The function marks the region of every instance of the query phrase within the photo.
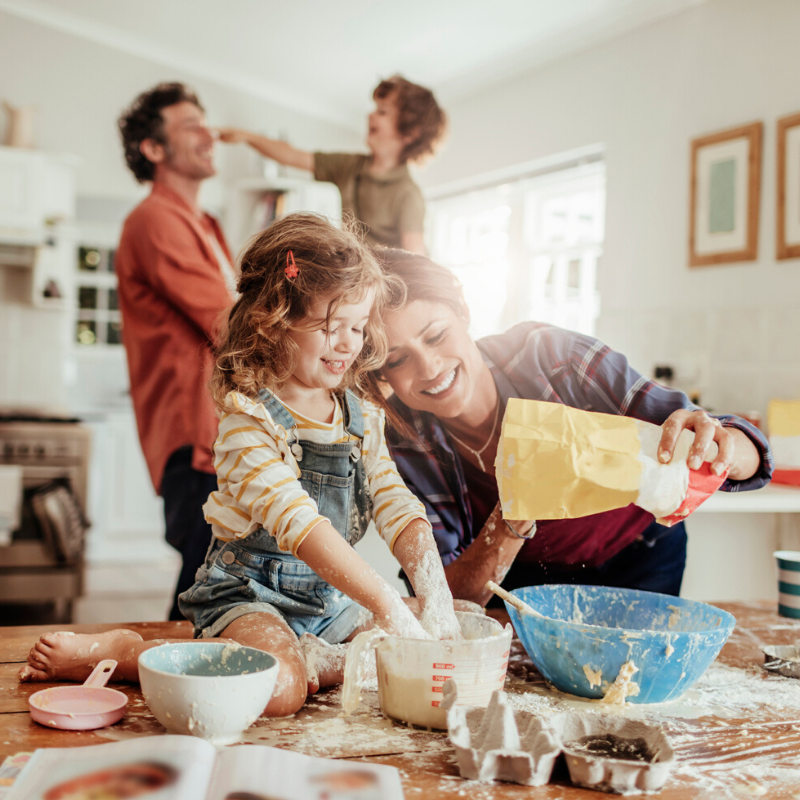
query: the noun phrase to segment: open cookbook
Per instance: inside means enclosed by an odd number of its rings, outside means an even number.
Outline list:
[[[37,749],[2,800],[120,800],[133,797],[146,797],[150,800],[404,800],[398,770],[393,767],[354,761],[323,759],[267,746],[245,745],[218,750],[212,745],[196,737],[165,735],[84,747]]]

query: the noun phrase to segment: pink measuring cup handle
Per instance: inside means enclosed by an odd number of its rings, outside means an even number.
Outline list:
[[[83,684],[84,687],[104,687],[110,679],[118,664],[118,662],[112,659],[106,659],[99,662],[90,675]]]

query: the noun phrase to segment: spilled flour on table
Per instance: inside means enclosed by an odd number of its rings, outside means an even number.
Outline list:
[[[337,688],[315,697],[314,703],[335,712],[335,716],[300,712],[292,718],[284,719],[263,718],[240,736],[240,742],[280,747],[316,756],[335,758],[360,757],[403,753],[450,752],[451,748],[446,736],[413,730],[393,723],[380,713],[377,697],[377,681],[373,679],[365,681],[363,702],[358,712],[346,717],[341,711],[341,689]]]
[[[506,687],[509,707],[534,713],[544,718],[567,710],[628,717],[662,725],[676,752],[676,764],[663,792],[664,796],[708,797],[717,800],[741,800],[754,797],[800,798],[800,681],[768,674],[756,665],[747,669],[714,662],[694,687],[674,702],[652,705],[626,703],[622,706],[605,706],[598,701],[578,698],[550,689],[514,641]],[[487,800],[498,796],[498,786],[459,779],[452,749],[445,735],[408,730],[385,719],[378,708],[376,680],[366,680],[358,713],[346,718],[341,715],[341,689],[326,690],[313,697],[294,717],[279,719],[262,718],[240,736],[239,743],[270,745],[320,756],[339,758],[392,755],[392,761],[406,776],[426,776],[425,790],[432,796],[460,797]],[[163,733],[141,700],[132,698],[125,718],[119,724],[92,735],[108,740]],[[421,796],[421,787],[406,787],[407,800]],[[732,638],[752,641],[752,633],[737,631]],[[786,628],[800,634],[800,626],[786,624]]]
[[[750,797],[800,798],[800,680],[770,675],[760,670],[736,668],[715,661],[694,687],[677,700],[659,704],[634,704],[627,702],[622,706],[605,706],[600,701],[575,697],[552,689],[538,676],[523,681],[513,675],[509,677],[506,688],[509,705],[516,710],[525,710],[545,718],[566,711],[624,716],[662,725],[676,753],[677,760],[665,789],[692,791],[715,800],[740,800]]]

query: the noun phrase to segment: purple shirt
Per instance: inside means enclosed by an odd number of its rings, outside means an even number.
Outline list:
[[[560,403],[580,409],[628,416],[661,425],[674,410],[696,408],[682,392],[661,386],[630,368],[625,357],[595,339],[543,323],[529,322],[517,325],[505,333],[480,339],[477,344],[494,380],[504,409],[509,397]],[[419,437],[415,442],[393,427],[387,427],[387,440],[399,472],[413,493],[424,503],[444,565],[456,559],[480,532],[488,502],[485,486],[470,485],[455,444],[434,414],[412,410],[393,396],[389,403]],[[580,563],[595,567],[612,557],[652,525],[658,525],[649,513],[634,506],[571,520],[551,520],[538,522],[536,536],[525,544],[517,560],[567,565]],[[738,416],[717,416],[725,427],[735,427],[746,433],[762,455],[759,469],[752,478],[742,481],[725,480],[723,491],[742,491],[760,488],[770,482],[773,466],[771,451],[763,434]],[[481,496],[474,509],[470,492],[479,491]]]

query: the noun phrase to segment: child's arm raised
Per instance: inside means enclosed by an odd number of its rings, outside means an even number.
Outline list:
[[[403,637],[420,639],[429,638],[397,591],[393,588],[371,568],[327,521],[321,521],[312,528],[299,545],[296,554],[323,579],[373,613],[376,623],[390,633]]]
[[[313,153],[296,148],[283,141],[271,139],[265,136],[235,128],[222,127],[216,129],[220,140],[226,143],[246,143],[262,155],[284,165],[314,172],[314,157]]]

